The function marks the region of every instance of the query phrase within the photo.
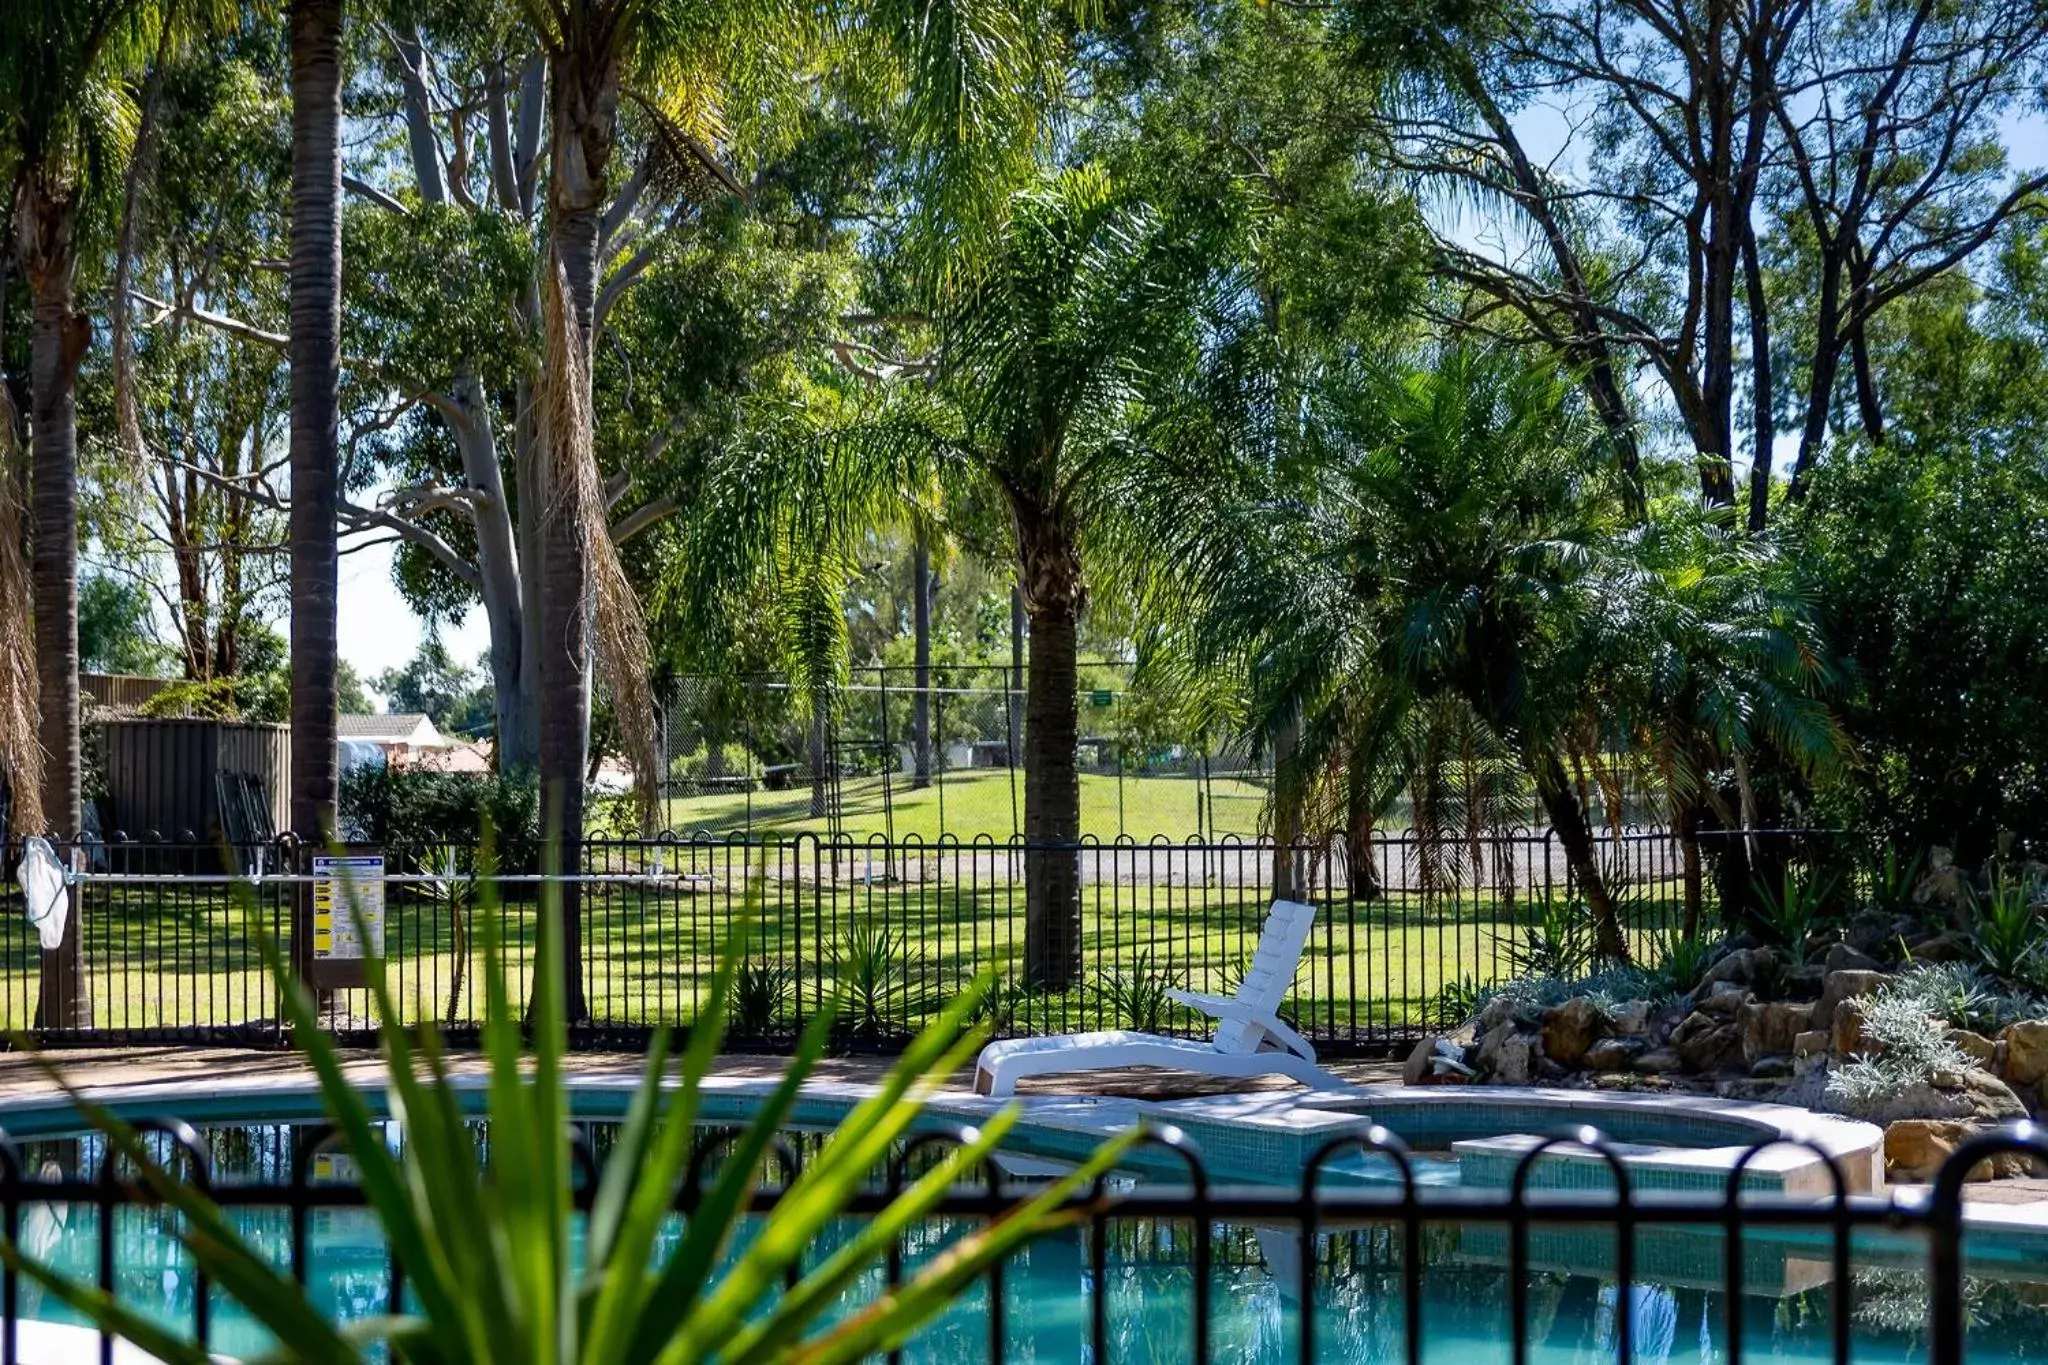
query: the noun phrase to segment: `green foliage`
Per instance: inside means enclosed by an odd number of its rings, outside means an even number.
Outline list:
[[[354,838],[389,846],[448,844],[472,848],[482,846],[487,831],[493,836],[502,862],[509,867],[528,868],[536,866],[540,847],[538,787],[527,774],[483,775],[365,766],[346,772],[341,781],[340,816],[342,827]]]
[[[1913,1003],[1929,1016],[1986,1035],[1995,1034],[2011,1022],[2040,1017],[2043,1005],[2039,997],[2027,992],[2011,990],[1986,977],[1977,965],[1961,962],[1916,963],[1898,974],[1887,990]]]
[[[1958,1045],[1944,1036],[1921,1000],[1912,993],[1885,988],[1869,999],[1862,1016],[1861,1031],[1869,1050],[1834,1068],[1827,1081],[1827,1094],[1854,1112],[1862,1105],[1881,1101],[1906,1087],[1930,1082],[1937,1072],[1961,1073],[1974,1065]]]
[[[1846,446],[1821,464],[1814,480],[1802,566],[1853,681],[1839,710],[1861,762],[1849,780],[1827,791],[1828,819],[1843,826],[1885,830],[1906,847],[1949,846],[1969,866],[1991,851],[1996,830],[2048,831],[2048,713],[2048,540],[2039,531],[2048,514],[2048,454],[2038,396],[2048,389],[2048,362],[2034,333],[2000,337],[1995,312],[1980,327],[1965,320],[1900,351],[1901,366],[1938,366],[1899,414],[1900,433],[1881,447]]]
[[[1594,924],[1584,900],[1548,893],[1530,902],[1528,922],[1521,927],[1521,942],[1510,945],[1509,954],[1515,972],[1519,975],[1573,980],[1583,976],[1596,958]]]
[[[889,923],[869,917],[857,919],[844,929],[834,951],[834,981],[847,1028],[857,1038],[873,1040],[914,1025],[941,1004],[917,969],[914,942]]]
[[[1696,935],[1687,935],[1682,928],[1674,926],[1659,937],[1651,951],[1647,970],[1656,982],[1658,999],[1688,993],[1702,978],[1718,951],[1718,944]]]
[[[1869,902],[1871,908],[1885,914],[1924,916],[1925,908],[1914,904],[1913,893],[1918,885],[1925,865],[1925,854],[1918,852],[1903,857],[1897,843],[1887,840],[1871,860],[1869,870]]]
[[[148,592],[140,583],[100,573],[82,575],[78,590],[79,663],[81,670],[107,673],[154,676],[171,663],[170,652],[155,640]]]
[[[2038,909],[2045,892],[2038,882],[2009,880],[2001,873],[1985,895],[1970,894],[1970,933],[1979,958],[1988,969],[2009,980],[2034,981],[2042,975],[2044,949],[2048,949],[2048,929]]]
[[[1456,1029],[1475,1017],[1483,1004],[1483,992],[1474,979],[1468,976],[1454,981],[1445,981],[1425,1011],[1425,1019],[1428,1026],[1441,1030]]]
[[[494,720],[493,693],[488,682],[479,683],[477,672],[454,661],[437,631],[428,630],[414,656],[403,668],[387,670],[369,681],[369,685],[384,697],[388,712],[425,714],[443,734],[472,737],[488,732]]]
[[[738,963],[733,972],[729,1015],[731,1032],[743,1038],[761,1038],[775,1033],[785,1025],[787,1007],[796,983],[794,971],[783,963],[748,959]]]
[[[1776,887],[1757,879],[1752,882],[1759,924],[1785,952],[1794,967],[1806,962],[1812,938],[1825,917],[1836,884],[1834,879],[1787,863]]]
[[[1178,973],[1158,970],[1151,953],[1147,950],[1138,954],[1127,968],[1120,966],[1102,974],[1094,989],[1102,1016],[1115,1022],[1115,1027],[1150,1033],[1166,1033],[1176,1020],[1180,1008],[1166,993],[1182,985],[1183,977]]]
[[[1016,1124],[1014,1108],[992,1116],[830,1254],[813,1256],[820,1235],[911,1128],[926,1100],[980,1045],[981,1035],[962,1029],[979,989],[967,989],[909,1048],[872,1097],[854,1107],[765,1216],[750,1218],[746,1196],[829,1036],[835,1009],[828,1003],[805,1033],[784,1076],[732,1145],[677,1237],[670,1234],[681,1183],[690,1171],[702,1088],[720,1047],[733,977],[751,926],[736,924],[708,996],[711,1006],[672,1061],[667,1033],[658,1034],[586,1216],[573,1212],[581,1168],[570,1152],[571,1104],[563,1073],[567,1038],[559,923],[541,930],[529,1056],[518,1005],[510,996],[493,913],[484,913],[488,1143],[465,1119],[465,1090],[449,1074],[439,1032],[402,1029],[381,959],[367,962],[391,1107],[405,1119],[406,1142],[393,1147],[323,1029],[314,1003],[251,907],[249,916],[321,1095],[408,1286],[407,1307],[344,1327],[329,1321],[268,1248],[250,1244],[208,1193],[153,1159],[143,1138],[115,1114],[78,1096],[83,1113],[177,1218],[169,1223],[196,1264],[280,1342],[274,1360],[342,1365],[368,1361],[660,1365],[699,1359],[852,1362],[889,1350],[942,1311],[988,1267],[1056,1224],[1055,1205],[1097,1180],[1131,1142],[1122,1138],[922,1265],[897,1292],[842,1316],[833,1311],[954,1183],[977,1169]],[[46,1267],[8,1240],[0,1259],[57,1300],[171,1365],[205,1365],[208,1355],[123,1302]],[[559,901],[550,893],[543,914],[559,916]]]

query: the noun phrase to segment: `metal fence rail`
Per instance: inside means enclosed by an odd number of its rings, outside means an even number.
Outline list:
[[[1206,1023],[1164,999],[1162,985],[1228,991],[1253,950],[1274,889],[1275,850],[1268,840],[1093,842],[1044,851],[1013,840],[833,840],[808,835],[762,842],[731,839],[590,840],[580,848],[582,1040],[632,1044],[657,1026],[687,1025],[702,1012],[718,956],[738,918],[753,919],[730,1026],[737,1042],[770,1046],[794,1036],[827,996],[840,995],[845,1045],[882,1047],[902,1041],[984,968],[997,975],[993,1022],[1000,1033],[1030,1034],[1113,1027],[1192,1035]],[[87,1010],[61,1028],[40,1017],[43,959],[12,883],[0,897],[0,1029],[32,1030],[48,1044],[217,1040],[282,1043],[279,1005],[257,947],[266,934],[290,957],[302,856],[290,842],[233,848],[120,840],[78,849],[71,908],[81,919]],[[1339,1053],[1394,1048],[1462,1015],[1476,990],[1520,971],[1548,910],[1568,901],[1573,885],[1557,839],[1546,831],[1521,829],[1445,846],[1390,832],[1357,855],[1338,837],[1290,849],[1295,893],[1322,906],[1285,1012],[1317,1045]],[[460,1033],[481,1023],[484,916],[490,915],[520,991],[529,987],[542,879],[516,863],[483,876],[475,849],[421,843],[386,847],[385,954],[404,1023],[436,1022]],[[1599,856],[1640,956],[1685,918],[1685,852],[1666,830],[1604,833]],[[1083,978],[1059,989],[1035,989],[1023,976],[1029,857],[1071,857],[1079,867]],[[346,1035],[372,1028],[367,991],[338,988],[322,998],[329,1026]]]
[[[1152,1265],[1185,1266],[1184,1350],[1170,1345],[1175,1357],[1205,1365],[1219,1357],[1215,1334],[1219,1267],[1262,1265],[1290,1303],[1270,1358],[1317,1362],[1331,1342],[1315,1308],[1343,1285],[1369,1301],[1395,1296],[1399,1315],[1372,1313],[1372,1358],[1420,1363],[1446,1354],[1427,1351],[1424,1280],[1445,1254],[1427,1235],[1448,1224],[1476,1245],[1451,1244],[1452,1258],[1504,1267],[1501,1337],[1516,1365],[1527,1361],[1537,1338],[1531,1283],[1551,1267],[1539,1239],[1558,1233],[1602,1233],[1613,1249],[1604,1260],[1577,1260],[1565,1273],[1599,1280],[1615,1306],[1605,1338],[1574,1358],[1636,1360],[1634,1288],[1647,1281],[1644,1248],[1656,1239],[1688,1235],[1718,1244],[1692,1257],[1693,1276],[1719,1289],[1720,1320],[1700,1323],[1703,1359],[1715,1334],[1721,1361],[1748,1359],[1754,1325],[1746,1322],[1748,1251],[1771,1230],[1796,1230],[1807,1238],[1798,1255],[1825,1268],[1827,1359],[1846,1365],[1854,1347],[1852,1290],[1861,1233],[1910,1233],[1924,1240],[1925,1358],[1933,1365],[1961,1365],[1969,1358],[1963,1186],[1979,1161],[2009,1153],[2048,1161],[2048,1137],[2029,1123],[1972,1138],[1943,1166],[1926,1198],[1850,1196],[1838,1172],[1832,1196],[1800,1202],[1743,1192],[1744,1169],[1769,1143],[1738,1158],[1720,1195],[1638,1191],[1621,1152],[1591,1127],[1559,1132],[1524,1155],[1505,1191],[1433,1187],[1416,1181],[1412,1156],[1399,1138],[1380,1127],[1332,1139],[1305,1161],[1298,1190],[1216,1186],[1195,1146],[1174,1129],[1150,1131],[1141,1145],[1168,1153],[1185,1169],[1184,1183],[1114,1187],[1107,1181],[1064,1205],[1082,1227],[1086,1273],[1065,1290],[1085,1298],[1089,1360],[1111,1360],[1109,1287],[1134,1250]],[[315,1179],[315,1163],[337,1140],[332,1129],[309,1127],[291,1135],[286,1178],[215,1184],[206,1141],[182,1121],[150,1120],[135,1127],[158,1144],[163,1166],[204,1189],[224,1208],[284,1214],[290,1272],[303,1285],[314,1271],[309,1214],[366,1207],[360,1187]],[[162,1208],[160,1198],[128,1170],[107,1161],[96,1175],[33,1173],[17,1147],[0,1136],[0,1225],[18,1244],[27,1210],[72,1207],[97,1213],[96,1286],[113,1295],[131,1273],[110,1230],[125,1210]],[[883,1269],[885,1291],[903,1283],[906,1245],[940,1246],[958,1230],[1003,1215],[1022,1194],[991,1164],[980,1187],[958,1188],[893,1246]],[[217,1294],[202,1274],[171,1274],[160,1249],[168,1223],[156,1226],[149,1281],[176,1289],[168,1304],[202,1348],[213,1344]],[[935,1134],[901,1148],[846,1210],[854,1218],[875,1214],[957,1134]],[[1545,1190],[1535,1173],[1546,1152],[1565,1144],[1586,1146],[1604,1158],[1610,1189]],[[1010,1359],[1015,1276],[1000,1264],[987,1276],[980,1328],[990,1362]],[[1363,1150],[1391,1162],[1400,1179],[1379,1187],[1335,1186],[1329,1180],[1331,1162]],[[18,1361],[23,1285],[12,1269],[0,1278],[0,1365]],[[383,1299],[358,1311],[388,1311],[402,1303],[403,1264],[388,1252],[369,1275]],[[769,1213],[801,1169],[801,1152],[780,1153],[781,1185],[756,1190],[751,1211]],[[706,1163],[694,1162],[675,1207],[687,1219],[697,1206]],[[575,1193],[578,1209],[588,1212],[596,1182],[586,1180]],[[1171,1228],[1171,1236],[1131,1239],[1113,1231]],[[112,1341],[101,1337],[100,1360],[112,1362]]]

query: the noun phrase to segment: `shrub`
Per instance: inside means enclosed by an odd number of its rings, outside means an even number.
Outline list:
[[[1975,1064],[1936,1027],[1936,1022],[1913,992],[1887,987],[1868,999],[1863,1011],[1862,1034],[1874,1050],[1834,1068],[1827,1082],[1827,1094],[1845,1102],[1850,1109],[1885,1098],[1908,1086],[1930,1082],[1938,1072],[1963,1072]]]
[[[1140,1032],[1164,1033],[1174,1020],[1179,1007],[1168,997],[1167,992],[1182,985],[1180,976],[1155,970],[1151,953],[1147,951],[1139,954],[1128,969],[1119,968],[1107,973],[1095,990],[1103,1018],[1117,1021],[1117,1026]]]
[[[1986,1034],[1995,1032],[2014,1021],[2039,1017],[2043,1003],[2030,993],[2006,990],[1974,964],[1959,962],[1919,963],[1900,973],[1888,990],[1899,997],[1912,1001],[1930,1017],[1948,1021],[1951,1025]]]
[[[1531,921],[1522,927],[1520,942],[1509,947],[1510,958],[1517,975],[1572,979],[1587,970],[1596,955],[1593,917],[1584,901],[1546,893],[1531,905]]]
[[[465,847],[480,846],[486,829],[493,831],[500,866],[508,870],[537,866],[540,844],[538,787],[529,777],[363,767],[343,775],[340,794],[340,823],[347,837],[381,845],[449,843]]]
[[[1784,869],[1780,883],[1776,888],[1760,880],[1753,882],[1760,925],[1786,949],[1793,966],[1803,965],[1808,951],[1808,942],[1821,918],[1834,886],[1834,878],[1823,879],[1812,873],[1802,873],[1788,864]]]
[[[789,967],[778,962],[743,961],[733,970],[730,1013],[732,1032],[742,1037],[759,1038],[774,1033],[784,1022],[785,1007],[795,981],[794,973]]]
[[[2042,889],[2034,881],[2012,882],[2001,875],[1984,897],[1971,893],[1971,929],[1973,941],[1983,965],[2001,976],[2018,981],[2032,980],[2040,969],[2044,942],[2042,925],[2035,909]]]

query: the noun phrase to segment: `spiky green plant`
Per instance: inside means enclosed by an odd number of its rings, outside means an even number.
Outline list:
[[[937,1007],[938,997],[915,971],[910,941],[890,924],[862,918],[847,927],[835,949],[835,976],[849,1030],[859,1038],[879,1038],[926,1015]]]
[[[1787,864],[1777,887],[1758,879],[1752,881],[1761,925],[1785,950],[1794,966],[1805,964],[1810,939],[1823,914],[1834,887],[1834,878],[1823,879],[1811,873],[1804,874]]]
[[[1713,959],[1718,945],[1697,935],[1687,935],[1681,927],[1672,927],[1652,945],[1649,972],[1661,994],[1678,995],[1688,992],[1698,983]]]
[[[2031,881],[2013,881],[2001,875],[1983,897],[1971,893],[1971,936],[1981,961],[1989,970],[2010,980],[2031,981],[2041,971],[2044,945],[2048,945],[2048,930],[2035,908],[2042,895],[2042,887]]]
[[[1523,926],[1521,941],[1510,945],[1509,954],[1516,975],[1572,980],[1584,975],[1596,957],[1595,922],[1584,900],[1547,893],[1531,902],[1529,922]]]
[[[795,982],[794,972],[786,965],[779,962],[741,961],[735,968],[731,989],[730,1026],[733,1033],[743,1037],[758,1038],[772,1033],[783,1023],[786,1005]]]
[[[977,1168],[1016,1123],[1013,1109],[994,1116],[845,1241],[809,1265],[802,1259],[909,1128],[927,1097],[976,1051],[981,1033],[962,1027],[982,988],[964,990],[906,1051],[875,1093],[850,1113],[742,1243],[753,1179],[827,1042],[839,1004],[829,1000],[804,1032],[785,1076],[708,1181],[672,1250],[658,1253],[690,1164],[701,1089],[718,1051],[748,924],[735,926],[700,1018],[675,1058],[660,1033],[586,1214],[579,1212],[564,1072],[567,1029],[557,890],[544,890],[530,1050],[522,1047],[519,1005],[509,996],[494,914],[484,914],[488,1145],[468,1123],[438,1030],[403,1028],[381,959],[366,960],[366,977],[378,1011],[389,1108],[404,1121],[407,1141],[394,1152],[319,1022],[314,1004],[252,912],[247,919],[279,987],[298,1047],[315,1072],[327,1116],[342,1136],[416,1306],[343,1328],[323,1318],[304,1289],[238,1229],[218,1203],[155,1160],[136,1131],[108,1109],[72,1098],[147,1188],[178,1214],[179,1237],[195,1264],[279,1341],[273,1360],[345,1365],[381,1358],[427,1365],[488,1361],[498,1365],[680,1365],[684,1362],[855,1361],[892,1349],[1003,1256],[1072,1216],[1060,1206],[1112,1165],[1129,1143],[1123,1139],[951,1245],[894,1292],[836,1318],[838,1304],[966,1170]],[[5,1264],[84,1316],[170,1365],[207,1365],[203,1350],[96,1289],[77,1284],[0,1240]]]
[[[1150,950],[1138,954],[1128,968],[1116,968],[1106,973],[1094,989],[1103,1019],[1116,1021],[1117,1026],[1145,1033],[1164,1033],[1173,1021],[1178,1007],[1166,992],[1180,985],[1179,976],[1156,968]]]

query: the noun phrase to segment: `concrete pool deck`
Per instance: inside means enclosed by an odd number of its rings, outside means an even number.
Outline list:
[[[1531,1106],[1557,1124],[1600,1120],[1603,1111],[1687,1109],[1705,1114],[1755,1111],[1763,1121],[1796,1124],[1803,1112],[1721,1101],[1708,1094],[1629,1095],[1594,1091],[1511,1091],[1496,1087],[1401,1087],[1398,1061],[1334,1061],[1329,1068],[1359,1090],[1317,1094],[1276,1079],[1262,1082],[1220,1081],[1140,1069],[1052,1079],[1026,1085],[1019,1092],[1039,1119],[1060,1127],[1068,1115],[1076,1133],[1143,1111],[1186,1125],[1198,1139],[1215,1141],[1217,1124],[1301,1127],[1305,1142],[1315,1130],[1337,1131],[1313,1118],[1410,1115],[1457,1098],[1514,1105],[1526,1120]],[[13,1103],[39,1109],[60,1092],[44,1068],[55,1066],[71,1085],[88,1092],[118,1092],[125,1100],[203,1091],[303,1090],[311,1081],[310,1068],[293,1052],[217,1047],[136,1046],[114,1049],[0,1054],[0,1115]],[[1965,1187],[1973,1221],[2048,1231],[2048,1178],[2016,1178]],[[815,1087],[844,1097],[880,1079],[895,1059],[882,1056],[825,1058],[814,1073]],[[718,1059],[714,1073],[729,1093],[746,1093],[781,1077],[783,1058],[762,1054],[729,1054]],[[638,1076],[642,1061],[638,1053],[575,1053],[566,1060],[569,1074],[609,1090]],[[971,1092],[971,1072],[964,1070],[934,1099],[935,1110],[968,1116],[994,1105]],[[368,1086],[382,1070],[375,1052],[347,1052],[347,1071]],[[486,1062],[475,1053],[452,1056],[451,1068],[458,1077],[482,1077]],[[1890,1185],[1888,1191],[1905,1202],[1925,1197],[1925,1186]],[[1781,1165],[1791,1154],[1787,1148],[1770,1165]]]

